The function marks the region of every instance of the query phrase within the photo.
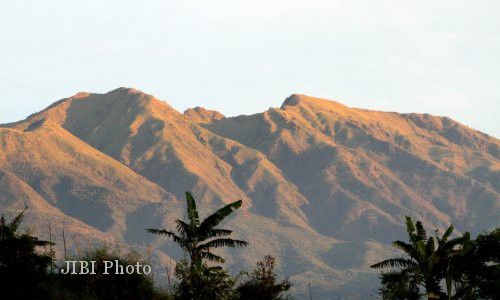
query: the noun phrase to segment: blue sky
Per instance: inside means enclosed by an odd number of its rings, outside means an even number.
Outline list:
[[[500,108],[500,1],[283,1],[279,0],[267,1],[170,1],[166,0],[122,1],[44,1],[2,0],[0,7],[0,123],[19,120],[59,99],[80,91],[105,92],[121,86],[135,87],[166,101],[179,110],[199,106],[218,110],[229,116],[254,113],[278,106],[292,93],[300,93],[337,100],[349,106],[403,112],[424,112],[452,117],[467,125],[500,138],[498,115]]]

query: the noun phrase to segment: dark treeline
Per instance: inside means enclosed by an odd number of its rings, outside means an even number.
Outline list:
[[[200,219],[195,200],[190,193],[186,193],[187,214],[185,220],[175,220],[176,232],[163,229],[147,229],[148,232],[172,239],[185,252],[185,258],[177,262],[175,269],[175,281],[162,288],[156,287],[150,275],[134,273],[130,274],[104,274],[104,261],[117,261],[124,266],[144,263],[139,255],[132,253],[123,254],[105,247],[91,249],[70,260],[96,261],[95,274],[62,274],[56,262],[52,243],[38,239],[27,232],[18,232],[24,215],[24,210],[9,223],[3,216],[0,220],[0,299],[123,299],[238,300],[262,299],[266,300],[291,299],[290,291],[293,285],[287,280],[279,280],[274,270],[276,262],[272,256],[267,256],[249,272],[241,272],[236,276],[231,275],[223,266],[225,259],[212,251],[219,247],[246,247],[248,242],[231,238],[233,230],[218,228],[219,224],[241,206],[241,200],[231,203],[219,209],[204,219]],[[390,269],[380,274],[381,284],[377,294],[383,299],[497,299],[500,294],[500,229],[480,234],[473,240],[468,232],[453,237],[453,225],[441,235],[429,236],[420,221],[415,223],[407,216],[406,221],[409,242],[396,241],[392,244],[402,251],[402,256],[385,260],[371,266],[375,269]]]

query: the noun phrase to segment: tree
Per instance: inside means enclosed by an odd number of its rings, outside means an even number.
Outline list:
[[[393,271],[391,272],[383,273],[380,277],[382,286],[379,290],[379,294],[383,299],[388,300],[415,300],[420,299],[420,295],[418,286],[413,277],[408,274],[404,272]]]
[[[455,291],[454,299],[493,299],[500,294],[500,285],[498,284],[500,280],[500,227],[488,233],[481,234],[474,240],[466,240],[459,255],[454,257],[450,264],[449,272]]]
[[[49,241],[40,240],[26,232],[22,234],[18,233],[18,229],[24,217],[25,208],[22,212],[17,215],[11,222],[7,222],[3,214],[0,220],[0,280],[2,287],[0,298],[2,298],[2,294],[6,293],[11,297],[19,299],[30,299],[34,297],[41,298],[47,297],[47,287],[46,283],[48,276],[48,269],[53,262],[53,254],[51,251],[39,252],[40,248],[52,245]]]
[[[219,267],[211,267],[206,264],[206,261],[223,263],[226,261],[221,257],[212,253],[212,249],[223,247],[240,247],[247,246],[248,242],[240,240],[235,240],[228,237],[232,234],[232,230],[216,228],[221,222],[237,209],[241,207],[242,201],[240,200],[229,204],[216,211],[202,221],[200,221],[195,200],[189,192],[186,192],[187,214],[188,221],[176,220],[177,233],[163,229],[147,229],[147,231],[154,234],[165,235],[173,239],[189,256],[189,263],[185,261],[179,262],[176,267],[176,276],[181,282],[175,285],[176,295],[179,299],[203,300],[230,299],[233,297],[233,289],[235,282],[226,271]]]
[[[410,217],[406,217],[406,225],[409,238],[409,243],[398,241],[393,242],[393,245],[403,251],[408,257],[388,259],[373,265],[371,267],[377,269],[390,268],[401,268],[401,274],[414,278],[415,283],[425,288],[428,299],[438,299],[443,298],[447,295],[441,289],[441,280],[447,278],[448,294],[450,293],[450,278],[447,272],[449,270],[452,257],[456,256],[462,251],[455,246],[463,245],[464,241],[470,238],[470,234],[466,233],[461,237],[452,239],[448,239],[454,230],[451,224],[442,236],[428,237],[426,232],[420,220],[415,225]]]
[[[203,263],[201,267],[191,268],[188,262],[184,260],[182,260],[176,264],[175,273],[180,282],[174,286],[175,294],[175,298],[181,300],[189,299],[190,300],[227,300],[238,299],[234,288],[236,280],[227,273],[227,271],[220,267],[210,267]]]
[[[165,235],[172,238],[190,257],[190,267],[196,266],[201,267],[204,259],[210,261],[222,263],[226,261],[221,257],[211,252],[211,249],[223,247],[243,247],[249,244],[245,241],[226,238],[232,234],[232,230],[214,228],[233,212],[241,206],[242,202],[241,200],[228,204],[215,212],[200,222],[195,200],[190,192],[186,192],[187,212],[188,221],[186,222],[177,218],[176,222],[178,234],[164,229],[147,229],[147,231],[154,234]]]
[[[285,293],[289,291],[292,285],[287,279],[277,283],[277,276],[274,271],[275,263],[275,258],[269,255],[264,258],[264,260],[257,263],[257,267],[253,271],[249,280],[241,284],[237,289],[239,296],[241,300],[250,300],[254,299],[267,300],[272,300],[287,299],[289,298]]]

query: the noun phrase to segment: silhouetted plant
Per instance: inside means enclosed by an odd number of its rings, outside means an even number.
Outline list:
[[[500,294],[500,227],[490,232],[481,234],[474,240],[466,240],[459,255],[453,257],[448,271],[451,282],[455,291],[454,299],[493,299]]]
[[[232,230],[216,228],[224,219],[241,206],[242,202],[241,200],[228,204],[201,221],[198,214],[195,200],[189,192],[186,192],[187,214],[188,221],[184,221],[179,219],[176,220],[177,233],[163,229],[147,229],[147,231],[154,234],[165,235],[172,238],[189,256],[189,262],[183,261],[179,262],[176,268],[176,276],[181,282],[175,285],[176,297],[180,299],[232,299],[233,293],[234,279],[230,277],[228,273],[220,267],[209,267],[204,260],[212,262],[217,262],[222,263],[226,260],[216,254],[212,253],[212,249],[223,247],[240,247],[247,246],[247,242],[228,238],[232,234]]]
[[[416,300],[420,299],[420,294],[418,286],[414,278],[409,274],[405,272],[400,272],[394,271],[381,274],[380,278],[382,287],[379,290],[379,294],[383,299],[388,300]]]
[[[110,261],[126,267],[128,265],[134,265],[138,262],[144,265],[140,256],[134,253],[121,254],[117,251],[111,251],[106,247],[99,247],[85,253],[82,257],[75,258],[74,260],[85,261],[96,261],[95,274],[59,274],[59,284],[54,290],[54,298],[69,299],[140,299],[148,300],[153,299],[171,299],[167,294],[155,289],[151,277],[145,274],[139,274],[135,272],[131,274],[116,274],[114,267],[105,274],[105,261]],[[78,268],[77,273],[81,270]]]
[[[263,261],[259,261],[256,268],[255,268],[250,276],[249,280],[241,284],[237,289],[239,296],[241,300],[249,300],[256,299],[267,300],[290,299],[290,297],[287,293],[293,285],[286,279],[280,282],[277,282],[277,276],[274,271],[275,263],[275,258],[271,256],[266,256]]]
[[[238,299],[234,288],[236,280],[228,274],[227,271],[220,267],[210,267],[204,263],[200,266],[191,267],[187,261],[182,260],[176,264],[175,275],[181,281],[174,286],[175,294],[175,298],[181,300],[189,299],[190,300],[223,300]]]
[[[13,299],[22,299],[43,298],[47,297],[47,291],[48,269],[53,261],[53,254],[51,251],[39,252],[44,248],[52,244],[52,243],[37,238],[32,236],[27,232],[21,233],[17,232],[24,217],[25,209],[20,213],[9,223],[2,214],[0,221],[0,282],[2,286],[0,299],[8,295]]]
[[[456,248],[464,243],[465,240],[470,239],[470,235],[466,232],[463,237],[448,240],[453,231],[453,227],[451,224],[442,237],[428,237],[426,232],[421,222],[414,223],[410,217],[406,217],[406,225],[409,238],[409,243],[398,241],[393,242],[393,245],[403,251],[408,257],[388,259],[371,266],[373,268],[379,269],[391,267],[392,268],[401,268],[401,274],[413,278],[415,283],[425,288],[428,299],[435,299],[446,298],[446,294],[442,291],[441,284],[442,279],[449,278],[448,270],[449,270],[452,257],[459,255],[461,250]]]
[[[240,207],[242,203],[241,200],[231,203],[218,210],[202,221],[199,218],[195,200],[189,192],[186,192],[187,212],[188,220],[186,222],[177,218],[176,222],[178,234],[164,229],[147,229],[147,231],[154,234],[165,235],[172,238],[190,257],[190,267],[201,267],[204,259],[210,261],[223,263],[225,260],[221,257],[211,252],[212,249],[223,247],[238,247],[247,246],[247,241],[235,240],[226,237],[232,234],[232,230],[214,228],[219,224],[234,211]]]

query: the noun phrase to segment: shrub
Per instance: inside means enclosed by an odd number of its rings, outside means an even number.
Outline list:
[[[230,276],[225,270],[220,267],[210,267],[203,263],[201,267],[197,266],[191,266],[186,260],[182,260],[177,263],[175,273],[180,282],[174,286],[176,299],[205,300],[223,300],[236,299],[234,288],[235,284],[235,279]]]
[[[287,293],[290,289],[292,285],[287,279],[277,283],[277,276],[274,271],[275,263],[275,258],[269,255],[264,258],[264,260],[257,263],[257,267],[253,271],[248,281],[241,284],[237,289],[240,299],[245,300],[257,299],[264,300],[268,300],[289,299],[290,297]]]
[[[143,266],[144,264],[138,254],[130,253],[122,255],[116,251],[112,251],[106,247],[100,247],[88,252],[75,260],[88,261],[96,261],[95,274],[58,274],[59,282],[59,287],[54,291],[56,298],[73,299],[170,299],[168,295],[155,289],[152,279],[148,275],[135,273],[129,274],[115,274],[114,267],[108,271],[108,274],[104,274],[105,269],[105,265],[104,261],[117,261],[121,266],[134,265],[139,261]]]

